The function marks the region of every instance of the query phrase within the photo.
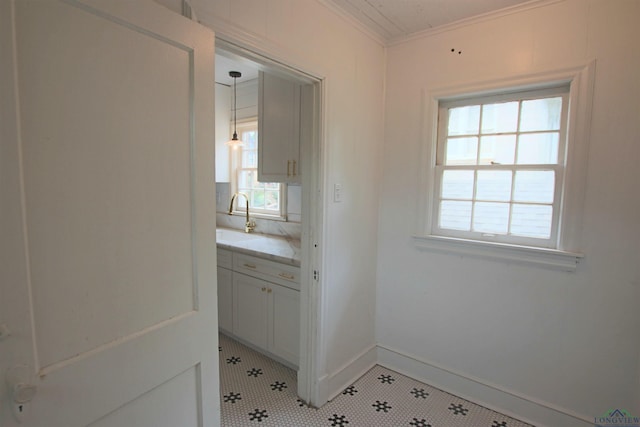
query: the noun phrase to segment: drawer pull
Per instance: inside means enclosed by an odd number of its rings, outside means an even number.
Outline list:
[[[272,293],[272,289],[271,288],[267,288],[267,293]]]
[[[286,273],[279,273],[279,276],[286,279],[290,280],[294,280],[294,275]]]
[[[261,290],[262,292],[263,290],[263,292],[267,290],[267,288],[266,287],[262,287]]]
[[[243,266],[251,269],[255,269],[257,268],[256,265],[252,264],[244,263]]]

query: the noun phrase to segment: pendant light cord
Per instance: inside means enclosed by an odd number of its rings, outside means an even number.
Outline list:
[[[237,98],[236,85],[237,77],[234,77],[234,137],[237,137]]]
[[[230,71],[228,75],[234,79],[234,134],[232,140],[233,141],[238,141],[237,132],[237,78],[242,76],[241,72],[237,71]]]

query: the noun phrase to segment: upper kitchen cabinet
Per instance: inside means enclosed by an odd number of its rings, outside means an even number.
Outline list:
[[[302,85],[298,82],[270,74],[259,72],[258,135],[259,140],[258,149],[258,181],[266,182],[301,183],[300,149],[305,137],[310,134],[311,119],[312,85]]]

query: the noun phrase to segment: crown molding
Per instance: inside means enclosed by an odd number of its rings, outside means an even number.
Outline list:
[[[328,9],[334,14],[342,19],[352,27],[359,31],[383,47],[387,47],[388,41],[386,38],[369,27],[356,18],[351,14],[338,6],[330,0],[315,0]]]
[[[558,3],[566,1],[567,0],[532,0],[528,2],[475,16],[456,21],[451,23],[423,30],[404,36],[397,37],[387,40],[385,46],[390,47],[419,39],[454,30],[471,25],[492,20],[506,16],[522,12],[552,5]]]

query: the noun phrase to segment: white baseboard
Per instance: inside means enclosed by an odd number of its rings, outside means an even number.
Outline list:
[[[373,345],[363,351],[358,355],[345,364],[334,373],[322,377],[319,382],[319,402],[323,404],[327,402],[343,391],[347,387],[377,364],[377,346]]]
[[[377,363],[384,367],[423,382],[437,388],[488,408],[539,427],[593,427],[593,418],[588,417],[524,395],[516,392],[510,391],[503,387],[490,384],[443,367],[384,346],[377,346]]]

